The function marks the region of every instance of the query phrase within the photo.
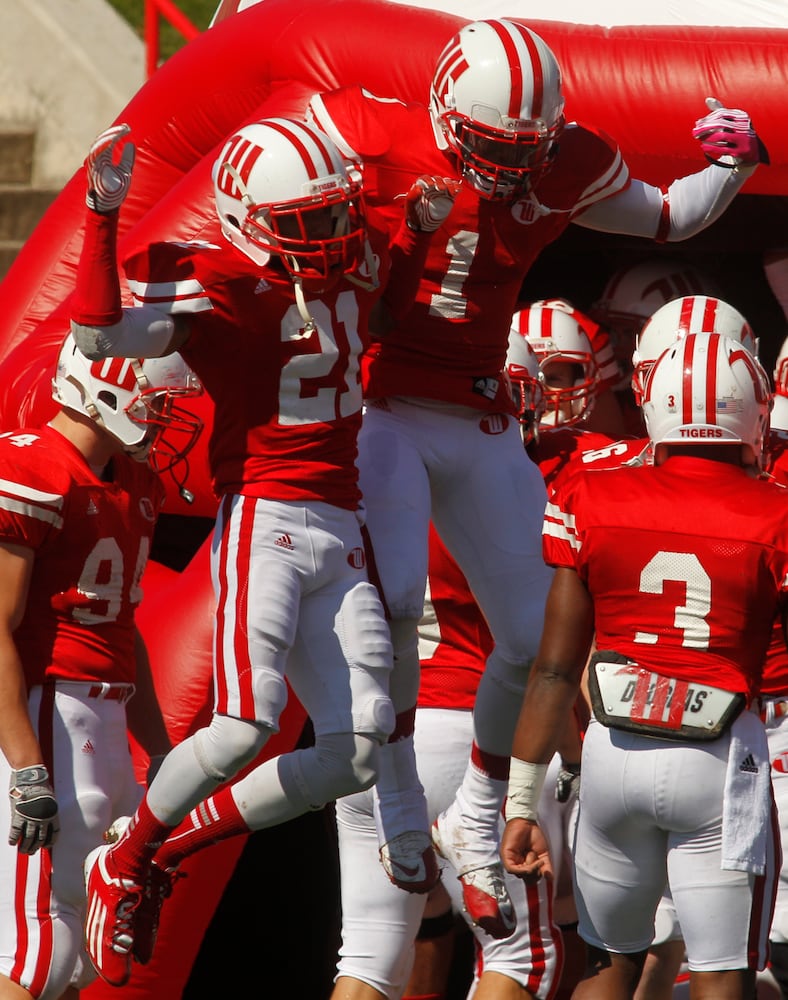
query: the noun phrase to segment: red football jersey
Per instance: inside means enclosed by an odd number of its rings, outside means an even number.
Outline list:
[[[355,510],[360,500],[356,471],[357,437],[361,421],[360,356],[367,342],[369,313],[381,292],[344,280],[317,298],[306,293],[307,306],[318,327],[309,335],[304,335],[304,322],[296,306],[293,285],[282,270],[254,264],[222,241],[221,245],[209,243],[158,243],[131,257],[124,265],[135,302],[149,304],[168,313],[188,313],[191,334],[180,352],[199,377],[214,403],[213,429],[208,451],[215,494],[240,494],[282,501],[322,500],[339,507]],[[387,237],[370,227],[370,242],[378,258],[381,285],[388,276]]]
[[[744,469],[719,462],[676,456],[659,465],[581,472],[564,478],[548,502],[544,526],[544,554],[548,564],[575,568],[594,599],[597,648],[616,651],[652,670],[686,680],[694,680],[750,695],[758,693],[765,654],[788,571],[788,494],[777,484],[751,478]]]
[[[419,707],[463,709],[473,709],[477,687],[493,642],[487,624],[460,569],[441,541],[434,527],[430,524],[429,545],[429,568],[424,615],[419,625],[419,655],[421,663],[421,675],[418,703]]]
[[[582,461],[584,455],[590,452],[597,454],[608,448],[614,443],[610,437],[595,431],[588,430],[578,425],[560,426],[540,430],[538,441],[528,446],[528,453],[539,466],[549,492],[557,476],[573,462]]]
[[[530,195],[510,204],[481,199],[464,184],[446,221],[434,236],[416,301],[398,328],[373,345],[364,360],[365,393],[369,398],[400,395],[430,398],[488,409],[511,410],[512,405],[501,374],[507,350],[509,328],[524,277],[543,249],[563,232],[576,214],[627,187],[630,176],[615,142],[605,135],[574,123],[565,127],[549,171],[539,182],[535,197]],[[376,97],[355,85],[315,97],[309,109],[317,125],[327,131],[346,155],[355,155],[363,161],[365,198],[386,216],[393,233],[401,218],[402,198],[418,175],[457,176],[451,160],[437,148],[428,108]]]
[[[14,634],[29,687],[50,678],[107,682],[134,682],[136,670],[134,647],[134,611],[143,596],[140,583],[151,546],[154,530],[165,495],[163,485],[147,465],[118,454],[111,460],[112,482],[99,481],[79,451],[52,427],[24,429],[0,434],[0,541],[35,550],[35,559],[24,618]]]

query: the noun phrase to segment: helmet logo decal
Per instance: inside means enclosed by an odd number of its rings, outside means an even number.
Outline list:
[[[217,177],[217,186],[220,191],[230,197],[242,199],[245,194],[251,172],[257,160],[264,150],[259,146],[240,136],[236,136],[230,143],[226,153],[222,158]],[[244,186],[242,191],[237,183],[236,178],[240,178]],[[232,170],[227,169],[228,165]]]
[[[135,388],[137,384],[136,376],[132,364],[132,359],[117,357],[112,357],[92,362],[90,366],[90,374],[92,378],[129,391]]]
[[[463,55],[460,42],[458,38],[449,43],[441,55],[435,77],[436,85],[435,89],[440,100],[446,107],[452,107],[454,103],[453,94],[455,82],[468,70],[468,64]]]

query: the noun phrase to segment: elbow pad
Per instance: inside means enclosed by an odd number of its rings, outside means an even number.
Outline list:
[[[175,322],[172,316],[149,306],[124,309],[120,321],[110,326],[93,326],[71,321],[71,331],[78,349],[90,360],[98,360],[108,357],[129,357],[136,358],[159,357],[167,355],[175,330]]]

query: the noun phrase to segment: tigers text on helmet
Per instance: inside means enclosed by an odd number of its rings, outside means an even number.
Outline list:
[[[513,324],[510,330],[505,370],[521,430],[523,440],[526,445],[533,440],[538,440],[538,430],[544,408],[544,389],[539,377],[539,360],[530,343],[517,327]]]
[[[586,419],[590,414],[599,384],[599,371],[589,337],[573,314],[555,299],[552,305],[547,302],[534,304],[514,314],[511,327],[528,340],[539,362],[538,378],[543,387],[544,399],[543,415],[540,420],[542,426],[572,425]]]
[[[272,118],[243,126],[228,139],[213,167],[214,191],[217,211],[224,235],[237,249],[262,267],[276,254],[292,279],[309,281],[318,291],[341,275],[355,270],[365,255],[366,231],[359,173],[346,165],[334,142],[313,125],[282,118]]]
[[[549,166],[551,149],[564,124],[560,68],[554,55],[542,38],[521,24],[507,19],[492,19],[468,23],[447,43],[437,62],[430,93],[430,110],[439,148],[451,151],[459,159],[463,177],[481,197],[492,200],[511,200],[526,193]]]
[[[646,378],[642,411],[657,463],[665,455],[665,445],[741,445],[742,465],[761,467],[764,445],[768,436],[772,396],[767,376],[759,361],[737,340],[717,333],[696,333],[675,341],[657,360]]]
[[[62,344],[52,385],[52,396],[59,404],[89,417],[120,443],[127,454],[138,461],[147,461],[159,473],[170,470],[184,459],[197,440],[203,425],[199,418],[178,404],[177,400],[202,395],[203,389],[201,383],[179,354],[141,360],[112,357],[95,361],[88,360],[76,346],[70,333]]]
[[[637,338],[632,358],[633,371],[632,387],[638,406],[642,401],[644,384],[648,373],[658,357],[675,341],[692,333],[720,333],[743,344],[754,357],[758,358],[759,342],[748,322],[740,312],[728,303],[715,297],[704,295],[687,295],[671,301],[660,307],[646,322]]]

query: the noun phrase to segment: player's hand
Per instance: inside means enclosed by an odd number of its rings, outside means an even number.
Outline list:
[[[458,180],[434,176],[423,175],[416,180],[406,194],[406,223],[412,230],[431,233],[437,230],[449,215],[461,186]]]
[[[127,124],[119,124],[108,129],[99,135],[92,145],[85,162],[87,177],[87,190],[86,201],[89,208],[101,214],[107,214],[117,210],[123,202],[128,194],[135,157],[135,145],[129,141],[124,142],[121,149],[120,144],[131,131]]]
[[[768,151],[754,130],[749,115],[743,110],[726,108],[715,98],[706,98],[706,104],[710,113],[696,122],[692,132],[693,138],[698,139],[705,156],[711,162],[730,169],[740,165],[769,164]]]
[[[553,871],[546,837],[538,825],[532,821],[516,817],[506,823],[502,836],[500,854],[503,865],[507,871],[529,883],[537,882],[541,877],[553,878]]]
[[[42,764],[11,771],[9,794],[11,810],[11,822],[9,840],[11,846],[17,845],[20,853],[31,855],[43,847],[51,847],[55,841],[59,830],[58,807],[47,768]]]

